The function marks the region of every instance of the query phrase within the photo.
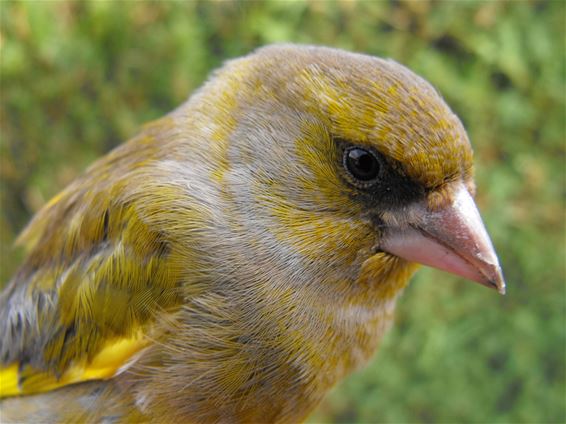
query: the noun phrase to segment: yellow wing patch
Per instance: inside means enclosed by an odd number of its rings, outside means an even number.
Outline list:
[[[49,391],[68,385],[91,380],[109,379],[116,375],[135,355],[148,345],[148,340],[139,335],[132,338],[114,340],[103,347],[90,363],[73,364],[59,377],[50,372],[38,371],[29,367],[19,370],[19,364],[15,363],[0,369],[0,398],[22,395],[26,395]]]
[[[21,393],[18,384],[18,364],[13,364],[0,370],[0,398],[17,395]]]

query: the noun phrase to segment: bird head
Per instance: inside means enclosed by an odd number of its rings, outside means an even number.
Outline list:
[[[469,140],[461,122],[430,84],[403,66],[393,61],[326,48],[278,45],[264,48],[246,58],[229,62],[203,90],[204,95],[195,96],[197,100],[216,99],[212,107],[224,106],[216,116],[218,128],[229,129],[227,133],[209,126],[211,133],[226,141],[213,174],[221,177],[234,195],[237,211],[254,217],[254,226],[271,257],[279,256],[282,261],[304,260],[319,265],[315,274],[320,278],[326,272],[358,275],[361,264],[379,254],[381,268],[407,262],[427,265],[450,272],[504,292],[504,283],[497,257],[474,202],[473,155]]]

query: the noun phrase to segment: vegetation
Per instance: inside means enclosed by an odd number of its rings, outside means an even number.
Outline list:
[[[280,41],[322,44],[393,58],[432,81],[466,125],[476,151],[478,200],[507,276],[508,294],[504,298],[491,291],[432,270],[422,269],[399,303],[396,327],[390,332],[372,364],[340,385],[310,420],[314,422],[359,422],[566,423],[566,323],[564,203],[565,195],[565,3],[558,1],[438,2],[425,0],[416,2],[395,1],[215,2],[101,2],[0,2],[0,69],[1,81],[0,126],[0,283],[7,281],[16,268],[21,254],[10,245],[32,215],[95,159],[134,134],[140,125],[173,109],[204,81],[208,72],[228,58],[243,55],[258,46]]]

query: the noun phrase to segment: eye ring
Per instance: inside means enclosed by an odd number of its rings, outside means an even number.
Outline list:
[[[343,155],[343,166],[352,183],[357,186],[364,188],[366,188],[372,185],[379,179],[383,167],[380,159],[376,153],[370,149],[358,146],[352,146],[345,149]]]

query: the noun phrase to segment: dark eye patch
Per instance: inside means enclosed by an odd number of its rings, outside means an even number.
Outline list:
[[[342,173],[346,181],[352,188],[352,197],[367,204],[369,209],[394,210],[424,198],[425,190],[421,185],[402,174],[400,164],[394,160],[383,155],[373,148],[363,144],[352,142],[339,138],[334,138],[335,142],[340,153]]]

